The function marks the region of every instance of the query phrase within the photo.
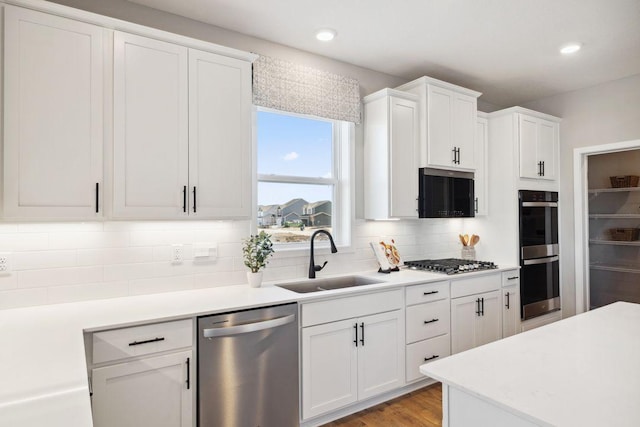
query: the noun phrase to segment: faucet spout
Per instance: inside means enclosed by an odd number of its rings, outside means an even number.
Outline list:
[[[322,270],[327,264],[326,260],[322,266],[315,264],[314,255],[314,240],[317,234],[324,234],[328,236],[330,243],[331,249],[331,253],[336,253],[337,251],[332,235],[326,230],[321,229],[314,232],[311,237],[310,242],[310,255],[309,274],[308,278],[312,279],[316,277],[316,272]]]

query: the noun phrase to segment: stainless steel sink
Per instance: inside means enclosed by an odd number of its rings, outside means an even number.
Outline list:
[[[300,282],[289,283],[275,286],[284,288],[297,293],[305,293],[325,291],[374,284],[383,283],[383,281],[357,276],[347,276],[343,277],[320,279],[311,279]]]

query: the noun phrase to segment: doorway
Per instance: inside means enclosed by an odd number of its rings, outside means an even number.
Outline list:
[[[640,189],[638,182],[632,176],[640,176],[640,139],[624,142],[574,149],[574,200],[576,253],[575,266],[576,288],[576,313],[620,300],[636,302],[640,302],[640,293],[634,284],[640,277],[640,242],[638,234],[640,223]]]

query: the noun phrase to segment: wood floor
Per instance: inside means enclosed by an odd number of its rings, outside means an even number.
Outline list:
[[[441,385],[438,383],[362,411],[324,425],[323,427],[416,427],[441,427],[442,409]]]

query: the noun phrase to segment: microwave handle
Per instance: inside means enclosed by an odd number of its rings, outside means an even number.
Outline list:
[[[554,257],[541,258],[528,260],[524,260],[523,263],[525,265],[531,265],[549,263],[555,262],[559,260],[559,256],[552,256]]]
[[[522,202],[522,207],[558,207],[558,203],[556,202]]]

